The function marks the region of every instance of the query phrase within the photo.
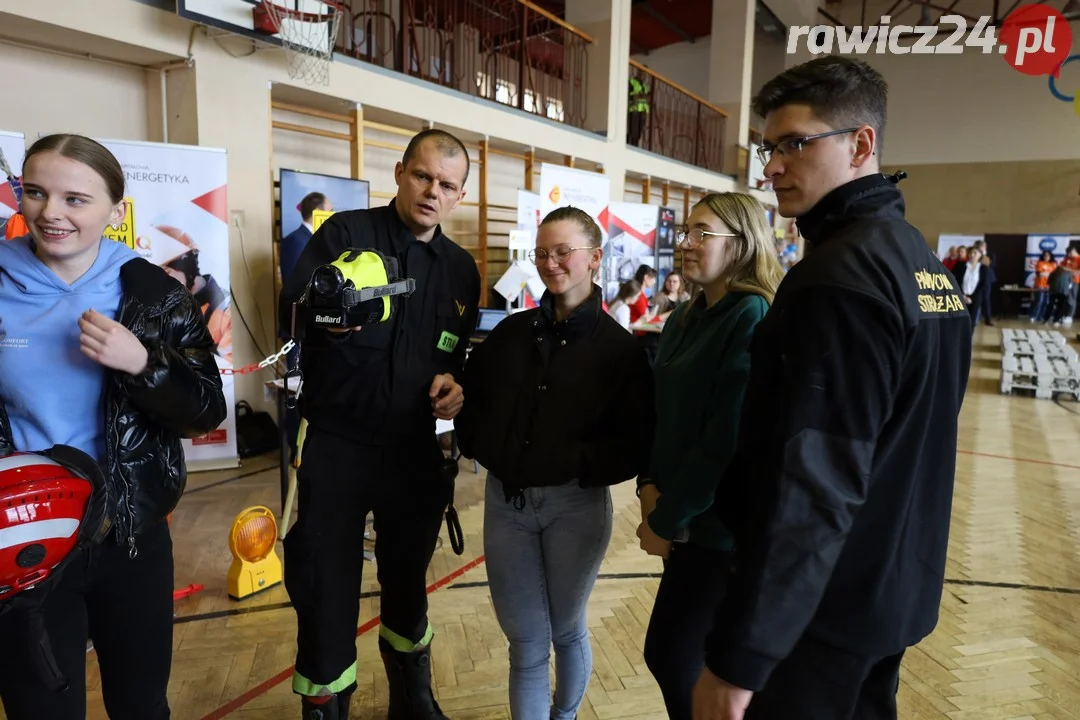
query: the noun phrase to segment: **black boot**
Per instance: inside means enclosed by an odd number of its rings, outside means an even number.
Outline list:
[[[380,638],[380,650],[386,671],[389,685],[389,705],[388,720],[450,720],[442,712],[432,693],[431,686],[430,651],[428,647],[410,653],[400,652],[389,648]]]
[[[319,704],[313,703],[308,697],[302,696],[302,720],[341,720],[343,716],[339,713],[339,704],[338,697],[332,697],[326,702]]]

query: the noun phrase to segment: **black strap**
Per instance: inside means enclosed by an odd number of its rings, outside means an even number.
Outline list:
[[[446,512],[446,517],[447,529],[451,547],[457,556],[464,554],[464,539],[462,530],[455,507],[454,507],[452,500]]]

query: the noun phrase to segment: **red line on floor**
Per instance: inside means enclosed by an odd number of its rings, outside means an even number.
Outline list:
[[[200,720],[220,720],[254,699],[264,694],[274,687],[289,679],[293,675],[294,666],[291,666],[250,689],[241,695],[205,716]],[[433,583],[426,588],[426,593],[430,594],[450,583],[481,564],[485,561],[485,555],[480,555],[465,565]],[[375,616],[359,626],[356,633],[357,637],[366,633],[379,625],[381,616]]]
[[[1056,462],[1051,461],[1017,457],[967,450],[958,450],[958,453],[1004,460],[1065,468],[1080,470],[1080,465]]]

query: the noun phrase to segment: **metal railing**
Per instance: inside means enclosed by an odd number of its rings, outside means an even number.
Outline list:
[[[719,108],[635,61],[630,60],[631,84],[628,90],[628,97],[635,80],[645,88],[644,99],[648,106],[648,112],[628,112],[628,144],[680,161],[695,165],[713,172],[722,172],[724,161],[724,137],[727,113]],[[630,109],[634,111],[635,97],[630,97]]]
[[[593,39],[527,0],[344,0],[346,12],[337,50],[354,58],[577,127],[585,126],[588,48]]]

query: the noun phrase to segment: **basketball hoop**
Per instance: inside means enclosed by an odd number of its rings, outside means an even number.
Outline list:
[[[287,55],[290,78],[303,78],[309,85],[320,84],[329,85],[329,72],[340,25],[345,11],[343,6],[335,0],[261,0],[254,7],[254,29],[259,32],[280,37]]]

